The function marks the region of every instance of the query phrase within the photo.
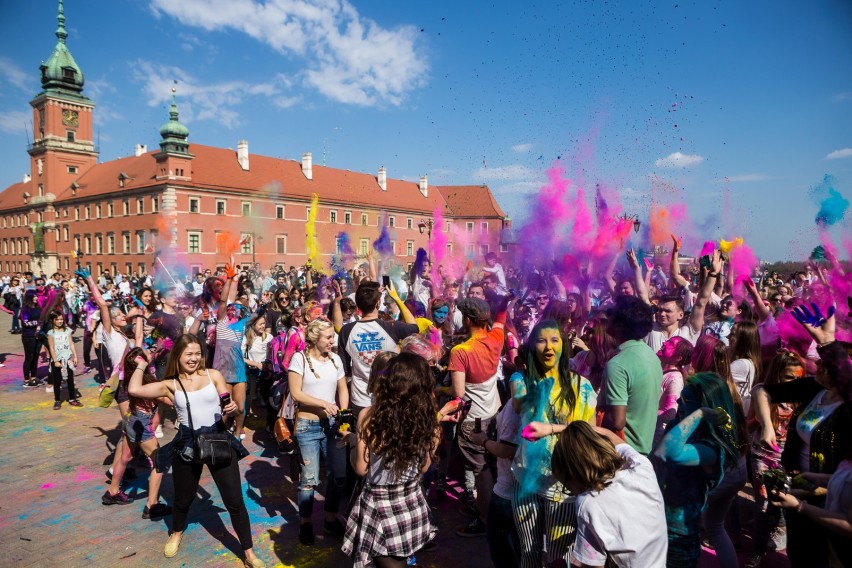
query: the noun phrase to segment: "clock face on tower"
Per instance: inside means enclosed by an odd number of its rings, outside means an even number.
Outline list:
[[[63,125],[70,126],[78,127],[79,117],[78,112],[74,110],[66,109],[62,111],[62,119]]]

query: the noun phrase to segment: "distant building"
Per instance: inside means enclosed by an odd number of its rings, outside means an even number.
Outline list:
[[[448,252],[477,258],[486,251],[511,251],[511,223],[487,186],[430,186],[425,175],[416,183],[389,178],[383,166],[373,175],[315,165],[309,152],[298,162],[250,154],[248,141],[240,140],[235,150],[189,143],[189,131],[180,121],[174,93],[168,121],[161,127],[159,149],[150,152],[145,145],[137,145],[135,155],[99,164],[93,137],[94,102],[83,94],[84,75],[67,48],[64,11],[60,0],[56,48],[41,68],[42,91],[29,102],[33,109],[33,143],[28,147],[32,172],[0,194],[0,271],[9,272],[31,271],[48,273],[73,270],[72,250],[82,253],[82,262],[97,274],[104,270],[129,272],[146,270],[154,260],[153,250],[166,250],[188,271],[222,264],[231,249],[238,264],[259,263],[262,267],[298,265],[305,263],[305,226],[313,194],[320,196],[316,227],[319,250],[325,263],[339,250],[338,235],[345,231],[356,254],[366,255],[384,222],[390,229],[395,254],[403,265],[414,260],[418,248],[426,248],[432,231],[448,231]],[[452,224],[470,234],[461,252],[449,228]],[[434,211],[439,210],[448,226],[434,227]]]

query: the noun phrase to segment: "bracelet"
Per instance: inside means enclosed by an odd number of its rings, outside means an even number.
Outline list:
[[[720,273],[716,272],[717,273],[712,272],[708,272],[707,275],[709,277],[718,278],[720,275]]]
[[[554,435],[555,433],[554,425],[552,424],[550,424],[551,428],[550,436]]]

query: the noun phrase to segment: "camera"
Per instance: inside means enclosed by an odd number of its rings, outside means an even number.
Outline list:
[[[342,437],[345,433],[354,431],[355,422],[356,418],[352,410],[346,409],[341,409],[336,416],[332,431],[335,437]]]
[[[772,468],[762,473],[762,480],[767,491],[768,494],[776,491],[780,493],[788,493],[791,488],[791,477],[789,476],[784,468]]]
[[[195,451],[194,446],[190,440],[184,446],[177,451],[177,457],[183,461],[187,463],[193,463],[195,460]]]

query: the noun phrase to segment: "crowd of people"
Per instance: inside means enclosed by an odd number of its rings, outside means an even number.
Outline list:
[[[94,373],[107,407],[114,398],[123,421],[103,505],[131,504],[121,487],[140,451],[152,464],[144,518],[174,516],[164,555],[177,555],[204,465],[213,477],[243,549],[246,566],[265,566],[253,551],[252,532],[242,493],[239,466],[250,412],[266,424],[266,438],[292,459],[301,545],[314,545],[314,498],[323,485],[323,531],[338,538],[355,566],[404,567],[420,551],[435,546],[436,523],[426,498],[439,498],[461,486],[462,513],[471,519],[455,533],[464,538],[484,537],[495,567],[622,566],[697,566],[703,545],[713,549],[719,566],[736,567],[742,518],[751,519],[749,568],[761,567],[770,551],[785,549],[793,567],[849,566],[852,560],[852,344],[836,339],[852,336],[852,315],[836,314],[836,304],[847,305],[840,263],[810,266],[787,279],[756,269],[752,277],[735,279],[729,260],[718,248],[690,267],[682,266],[676,239],[667,265],[642,262],[632,250],[626,251],[626,269],[566,278],[553,268],[505,267],[493,252],[454,276],[419,252],[417,262],[402,271],[370,256],[362,265],[326,274],[312,266],[240,270],[233,263],[175,282],[170,275],[93,275],[82,266],[73,274],[4,276],[2,298],[24,347],[23,387],[47,386],[56,408],[82,405],[74,374]],[[160,487],[168,471],[174,486],[174,503],[160,503]],[[163,419],[176,412],[174,439],[161,446]],[[80,372],[72,336],[77,327],[83,332],[83,368]],[[749,483],[755,495],[751,511],[736,497]],[[39,357],[49,360],[49,376],[38,376]]]

